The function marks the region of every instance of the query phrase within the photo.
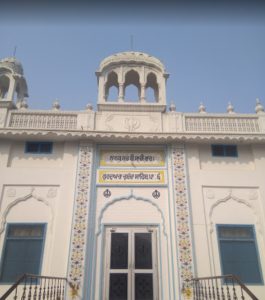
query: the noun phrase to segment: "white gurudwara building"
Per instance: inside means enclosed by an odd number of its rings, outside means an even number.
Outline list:
[[[147,54],[139,52],[122,52],[105,58],[100,64],[97,72],[98,88],[97,111],[89,104],[84,111],[62,111],[58,101],[54,102],[51,110],[30,110],[27,104],[28,90],[21,63],[15,57],[0,60],[0,291],[1,299],[39,299],[133,300],[218,299],[265,299],[265,114],[262,104],[257,100],[254,114],[237,114],[230,103],[227,108],[227,113],[207,113],[204,106],[200,105],[198,113],[178,113],[174,104],[170,104],[167,111],[166,82],[169,76],[160,60]],[[131,84],[138,89],[139,101],[132,101],[125,92]],[[110,95],[116,88],[117,94],[116,99],[110,99]],[[151,89],[154,98],[148,101]]]

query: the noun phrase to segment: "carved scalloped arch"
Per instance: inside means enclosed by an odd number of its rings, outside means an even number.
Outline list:
[[[165,219],[162,211],[156,203],[151,200],[147,198],[139,197],[135,196],[131,190],[131,194],[126,197],[127,196],[121,196],[123,197],[116,198],[109,202],[101,209],[98,219],[98,224],[97,237],[100,233],[101,235],[101,224],[104,214],[110,206],[111,206],[118,202],[123,201],[128,201],[133,199],[139,201],[143,201],[148,203],[155,207],[156,209],[159,213],[161,217],[162,223],[162,230],[165,237],[167,238],[167,234],[165,228]]]
[[[247,200],[238,198],[233,195],[231,190],[228,195],[225,197],[216,201],[211,207],[209,212],[210,228],[210,233],[214,232],[213,231],[213,223],[212,216],[215,209],[217,207],[221,204],[224,203],[229,202],[227,201],[231,200],[244,205],[251,209],[253,213],[256,220],[256,223],[258,227],[259,232],[261,232],[260,224],[258,214],[256,210]]]
[[[108,70],[105,74],[104,79],[104,84],[105,86],[108,81],[109,77],[111,73],[115,73],[117,75],[117,79],[119,74],[119,73],[117,69],[112,69]]]
[[[124,81],[125,81],[127,73],[130,73],[128,72],[133,71],[137,73],[139,77],[139,80],[141,76],[140,75],[142,70],[141,67],[137,66],[124,66],[123,69],[123,77]]]
[[[148,77],[151,73],[152,74],[154,75],[156,79],[156,82],[158,85],[159,73],[154,70],[150,69],[149,68],[145,74],[145,80],[146,82]]]
[[[4,212],[3,211],[2,220],[0,226],[0,235],[2,234],[5,228],[6,224],[6,220],[8,215],[12,209],[14,207],[19,204],[19,203],[24,202],[32,198],[36,200],[37,201],[41,202],[46,205],[50,209],[52,218],[52,222],[51,222],[53,225],[54,213],[53,209],[51,206],[48,201],[34,194],[34,191],[33,191],[26,195],[27,196],[20,197],[11,202],[6,208]]]

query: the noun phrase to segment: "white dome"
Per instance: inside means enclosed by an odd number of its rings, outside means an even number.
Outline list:
[[[126,63],[126,64],[131,63],[142,64],[146,65],[153,66],[159,69],[160,71],[165,72],[165,68],[162,62],[158,59],[148,54],[141,52],[128,51],[126,52],[122,52],[114,54],[102,60],[102,61],[99,67],[99,72],[100,72],[107,67],[111,65],[121,64]]]
[[[14,73],[18,74],[23,75],[23,68],[21,63],[14,57],[8,57],[1,60],[0,61],[0,69],[1,67],[9,69]]]

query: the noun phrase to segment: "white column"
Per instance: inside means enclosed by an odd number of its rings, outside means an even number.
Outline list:
[[[10,81],[8,92],[6,99],[8,101],[13,101],[15,89],[16,87],[16,82],[14,78],[11,78]]]
[[[140,89],[141,87],[140,94],[140,101],[141,103],[145,103],[146,102],[145,93],[145,85],[143,84],[141,84],[141,85]]]
[[[101,74],[98,78],[98,103],[105,103],[105,91],[104,78]]]
[[[119,83],[118,97],[118,101],[120,102],[124,102],[124,83]]]

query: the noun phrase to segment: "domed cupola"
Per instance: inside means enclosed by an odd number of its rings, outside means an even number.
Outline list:
[[[25,79],[23,75],[23,68],[21,63],[14,57],[11,57],[0,60],[0,107],[15,107],[15,102],[19,103],[25,98],[23,97],[28,97],[27,84]]]
[[[96,74],[98,78],[98,110],[100,111],[104,110],[137,111],[165,111],[166,107],[166,80],[169,75],[166,71],[164,66],[160,60],[148,54],[140,52],[122,52],[109,56],[102,61]],[[127,94],[127,88],[132,85],[137,89],[137,99],[132,101],[129,94]],[[109,100],[109,91],[114,87],[117,91],[116,99]],[[147,97],[147,89],[153,93],[153,98],[150,102]]]

